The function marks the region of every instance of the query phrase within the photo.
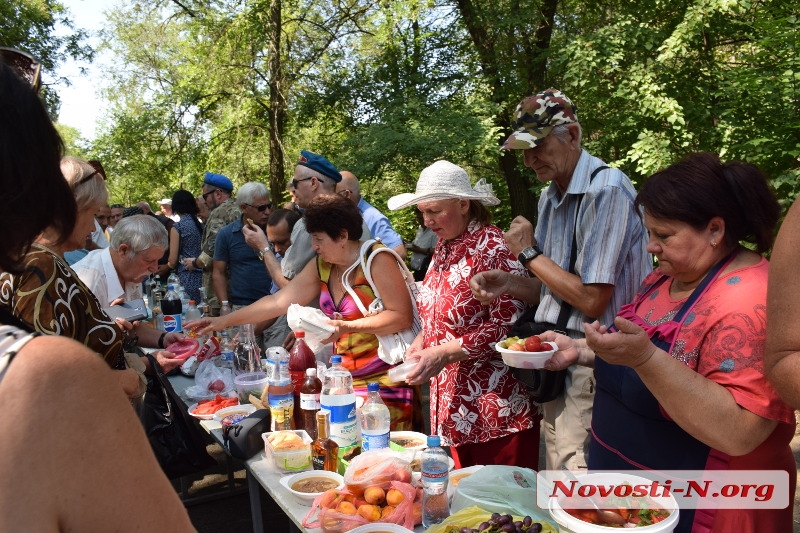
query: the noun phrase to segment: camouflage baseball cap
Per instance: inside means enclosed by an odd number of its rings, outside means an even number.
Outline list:
[[[577,122],[577,107],[559,90],[551,88],[522,100],[517,107],[514,114],[514,126],[517,130],[510,135],[500,150],[536,148],[555,126]]]

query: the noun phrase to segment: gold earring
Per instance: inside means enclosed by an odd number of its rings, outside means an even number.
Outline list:
[[[716,247],[718,243],[715,241],[713,241],[709,244],[711,244],[712,248],[715,248]]]

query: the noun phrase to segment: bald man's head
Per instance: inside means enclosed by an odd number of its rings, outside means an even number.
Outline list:
[[[336,194],[350,198],[357,205],[361,198],[360,191],[360,187],[358,179],[352,172],[346,171],[341,171],[342,180],[336,185]]]

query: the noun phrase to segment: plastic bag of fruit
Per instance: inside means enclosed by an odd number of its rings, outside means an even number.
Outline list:
[[[412,472],[410,464],[413,453],[409,452],[397,452],[390,449],[380,449],[365,452],[352,459],[347,468],[344,475],[344,482],[348,489],[359,496],[369,486],[379,486],[385,490],[389,488],[392,481],[398,481],[410,484],[412,477]]]
[[[555,533],[559,530],[548,521],[533,519],[529,516],[524,517],[505,515],[489,512],[476,506],[470,506],[462,509],[452,514],[442,522],[427,529],[425,533],[467,533],[468,529],[472,533],[504,533],[503,525],[508,524],[515,525],[514,530],[526,533]]]
[[[346,489],[330,489],[315,499],[309,512],[303,520],[302,525],[306,528],[321,527],[325,533],[343,533],[366,523],[379,522],[397,524],[412,530],[417,518],[414,507],[419,492],[411,484],[394,481],[389,484],[388,490],[373,485],[366,488],[363,494],[357,495]],[[421,502],[418,513],[421,519]]]
[[[451,505],[451,511],[457,511],[465,507],[477,506],[485,511],[522,516],[530,515],[535,521],[550,519],[548,511],[538,508],[536,491],[537,483],[536,472],[530,469],[519,467],[500,465],[487,465],[460,481],[454,492]]]

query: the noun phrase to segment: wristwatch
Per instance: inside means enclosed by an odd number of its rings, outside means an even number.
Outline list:
[[[264,257],[264,254],[268,251],[272,251],[272,250],[271,246],[268,245],[258,252],[258,254],[257,254],[260,261],[263,261]]]
[[[543,253],[540,248],[535,244],[534,246],[523,249],[519,254],[518,259],[523,266],[525,266],[531,261]]]

